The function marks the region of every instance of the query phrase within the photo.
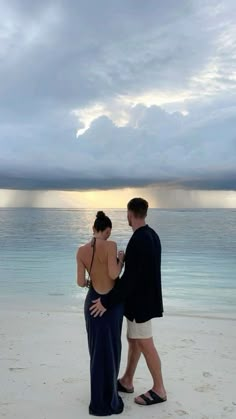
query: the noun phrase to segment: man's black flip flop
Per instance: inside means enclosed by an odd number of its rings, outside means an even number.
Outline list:
[[[146,396],[144,395],[146,394],[142,394],[138,397],[142,398],[145,403],[144,404],[139,402],[135,400],[135,404],[136,403],[143,406],[151,405],[161,403],[166,401],[167,400],[166,398],[164,399],[162,398],[158,395],[152,390],[150,390],[147,392],[151,397],[151,399]]]
[[[118,392],[122,392],[131,394],[132,393],[134,392],[134,388],[128,389],[121,384],[119,380],[117,380],[117,388]]]

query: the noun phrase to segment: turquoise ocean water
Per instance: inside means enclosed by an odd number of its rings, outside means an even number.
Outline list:
[[[17,307],[28,308],[52,307],[59,310],[76,310],[82,307],[86,290],[79,289],[76,284],[76,271],[75,256],[77,247],[90,239],[96,210],[52,209],[22,209],[0,209],[0,305],[13,304]],[[162,276],[165,311],[171,313],[201,314],[208,313],[215,316],[220,315],[236,318],[236,210],[161,210],[153,209],[149,211],[148,224],[158,232],[162,243]],[[106,210],[113,223],[112,239],[118,242],[118,249],[125,249],[132,232],[127,223],[125,210]]]

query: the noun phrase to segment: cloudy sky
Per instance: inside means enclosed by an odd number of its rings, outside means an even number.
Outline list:
[[[29,0],[0,1],[0,206],[30,205],[37,206],[66,206],[115,207],[124,206],[127,200],[134,195],[141,194],[149,199],[152,206],[183,206],[236,207],[236,0],[147,0],[85,0],[42,0],[36,3]]]

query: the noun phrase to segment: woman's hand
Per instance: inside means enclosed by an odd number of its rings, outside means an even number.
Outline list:
[[[124,251],[119,251],[118,254],[118,258],[119,260],[123,265],[124,261],[125,255]]]
[[[100,316],[98,317],[100,317],[106,312],[106,308],[102,306],[101,299],[99,298],[97,299],[92,301],[93,305],[90,306],[89,311],[90,309],[90,314],[94,317]]]

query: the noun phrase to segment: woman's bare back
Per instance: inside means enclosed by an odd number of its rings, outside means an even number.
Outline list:
[[[93,262],[90,276],[94,289],[99,293],[104,294],[108,292],[112,289],[114,285],[114,281],[118,276],[120,272],[120,268],[117,262],[117,247],[115,242],[106,240],[96,239],[95,244],[95,250]],[[89,272],[91,264],[93,252],[92,242],[90,242],[80,248],[78,253],[80,260],[83,264],[86,270]]]

